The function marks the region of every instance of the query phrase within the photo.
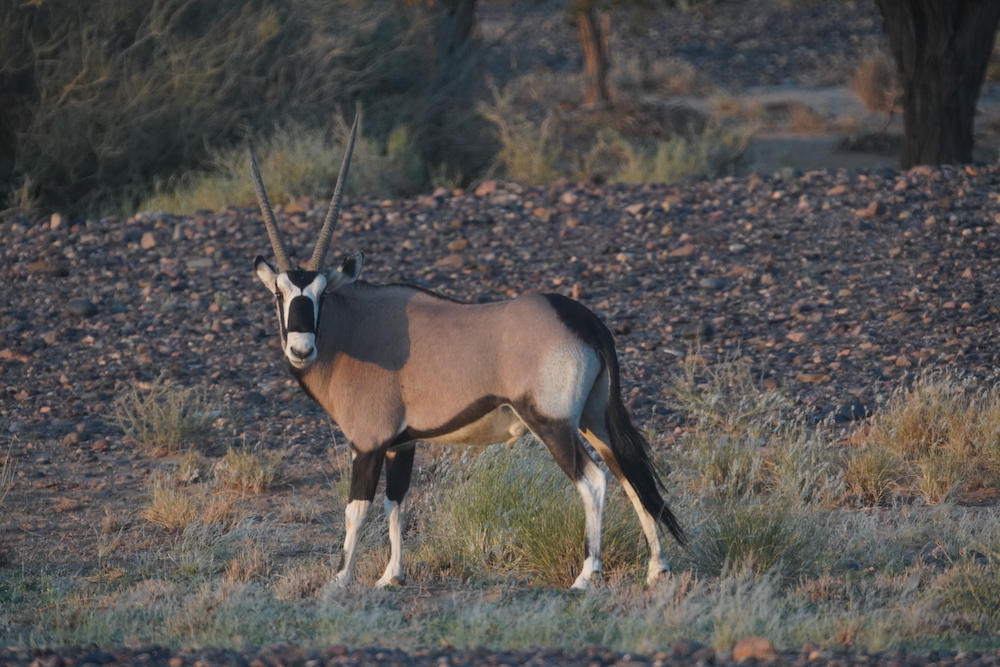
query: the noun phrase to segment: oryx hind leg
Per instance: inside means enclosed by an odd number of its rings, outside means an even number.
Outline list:
[[[612,450],[610,434],[607,427],[606,406],[608,392],[606,375],[596,383],[593,391],[586,404],[581,420],[580,430],[583,435],[599,454],[625,490],[637,514],[649,548],[649,557],[646,582],[651,585],[670,569],[664,556],[658,533],[656,520],[643,505],[634,487],[626,477]]]
[[[585,514],[585,557],[582,570],[572,585],[573,589],[587,589],[593,581],[600,578],[603,567],[602,560],[602,527],[606,485],[606,476],[589,455],[579,438],[577,428],[568,421],[551,421],[529,418],[525,423],[534,435],[545,445],[556,462],[575,484],[584,504]]]
[[[341,587],[347,586],[352,578],[358,541],[375,494],[384,458],[384,450],[368,451],[357,451],[352,449],[352,467],[349,499],[345,511],[345,538],[340,568],[332,583]]]
[[[411,443],[385,452],[386,470],[386,497],[384,506],[389,526],[390,556],[386,569],[382,576],[376,583],[376,587],[384,587],[404,584],[405,578],[402,562],[402,532],[403,526],[402,507],[410,485],[415,449],[415,444]]]

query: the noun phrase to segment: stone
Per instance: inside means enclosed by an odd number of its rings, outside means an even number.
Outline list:
[[[65,308],[72,315],[79,317],[92,317],[98,313],[98,307],[88,299],[81,297],[75,297],[67,301]]]
[[[140,247],[144,250],[148,250],[156,246],[156,242],[155,235],[151,232],[145,232],[142,236],[140,242]]]
[[[707,277],[699,280],[699,287],[705,290],[712,291],[723,290],[726,286],[726,282],[719,278],[713,278]]]
[[[37,275],[46,275],[54,277],[65,277],[69,275],[69,269],[64,265],[46,260],[35,261],[30,263],[25,267],[26,273]]]
[[[50,230],[55,231],[61,229],[65,224],[65,220],[61,214],[57,213],[53,213],[50,218],[49,222],[49,226]]]
[[[714,334],[715,330],[711,323],[707,321],[700,321],[686,326],[681,330],[680,335],[682,339],[691,340],[702,340],[711,338]]]
[[[733,659],[738,662],[742,662],[752,659],[764,662],[771,662],[777,660],[779,656],[775,650],[773,645],[769,639],[761,637],[750,637],[739,640],[733,649]]]
[[[836,423],[846,423],[867,418],[872,413],[871,408],[862,402],[855,400],[844,404],[836,410],[834,417]]]
[[[212,257],[206,256],[200,256],[188,259],[185,263],[188,269],[193,270],[211,269],[214,265],[214,261]]]
[[[689,257],[697,252],[697,247],[692,244],[685,244],[669,252],[667,256],[677,258]]]
[[[486,196],[494,193],[497,189],[497,181],[492,179],[481,182],[476,188],[473,194],[478,197]]]

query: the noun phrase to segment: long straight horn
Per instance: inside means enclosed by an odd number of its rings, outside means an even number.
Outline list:
[[[279,272],[285,272],[292,268],[291,264],[288,259],[287,252],[279,234],[275,219],[260,173],[258,164],[252,148],[248,148],[254,185],[266,230],[272,246]]]
[[[320,271],[331,240],[334,226],[339,216],[343,195],[343,191],[349,170],[351,158],[353,152],[360,114],[358,113],[355,117],[346,151],[344,157],[333,196],[330,203],[328,213],[320,232],[312,255],[307,265],[307,269],[311,271]]]

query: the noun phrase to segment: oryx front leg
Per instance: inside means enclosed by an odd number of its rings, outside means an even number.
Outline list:
[[[402,562],[402,535],[403,525],[402,508],[410,483],[415,449],[412,444],[399,450],[386,452],[386,497],[384,506],[389,525],[390,557],[385,572],[376,583],[376,587],[396,586],[404,583],[405,577]]]
[[[340,570],[334,578],[334,583],[344,588],[351,582],[357,544],[376,490],[383,459],[383,451],[361,452],[352,451],[353,459],[349,500],[345,512],[345,525],[346,531]]]

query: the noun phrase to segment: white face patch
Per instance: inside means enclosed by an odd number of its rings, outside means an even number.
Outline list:
[[[301,287],[292,282],[287,273],[280,273],[275,282],[275,291],[280,294],[279,307],[279,317],[285,337],[284,344],[284,354],[293,367],[300,369],[304,368],[313,362],[317,357],[316,338],[320,310],[319,305],[321,296],[327,285],[327,278],[323,275],[318,273],[308,285]]]

